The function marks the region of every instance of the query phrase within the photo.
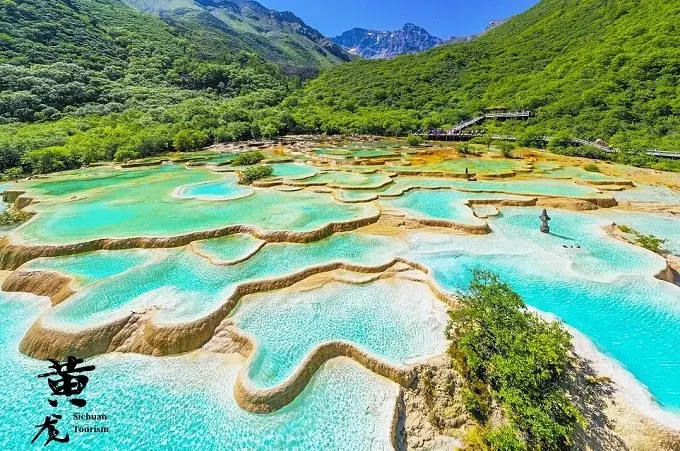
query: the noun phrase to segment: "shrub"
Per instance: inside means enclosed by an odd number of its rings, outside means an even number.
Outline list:
[[[624,225],[616,225],[621,232],[631,234],[634,236],[635,243],[640,246],[655,253],[662,255],[666,254],[668,252],[662,247],[666,242],[666,240],[659,238],[652,234],[648,235],[643,234],[628,226]]]
[[[29,151],[22,157],[22,164],[30,168],[33,173],[42,174],[71,169],[79,168],[79,163],[72,153],[63,147],[54,146],[56,147],[48,147]]]
[[[513,151],[515,147],[516,146],[512,143],[507,141],[501,141],[496,144],[505,158],[513,158]]]
[[[261,162],[265,157],[261,152],[257,151],[250,151],[238,155],[232,162],[232,166],[250,166],[255,165]]]
[[[413,146],[414,147],[419,146],[425,143],[425,139],[422,137],[418,135],[410,135],[407,139],[406,141],[409,146]]]
[[[462,155],[468,155],[477,156],[481,155],[481,153],[474,150],[467,144],[462,144],[457,148],[458,152]]]
[[[658,254],[664,254],[667,252],[663,247],[666,241],[657,237],[653,235],[645,235],[634,231],[636,238],[636,243],[642,247]]]
[[[583,169],[586,171],[590,172],[599,173],[600,171],[599,167],[595,164],[593,163],[589,163],[585,165],[584,164]]]
[[[0,213],[0,226],[7,226],[19,224],[25,222],[33,216],[33,214],[25,211],[16,209],[17,208],[12,207]]]
[[[482,386],[487,387],[494,404],[500,405],[526,448],[550,451],[570,448],[575,427],[581,422],[582,415],[567,396],[565,387],[570,363],[571,337],[558,323],[548,323],[527,310],[522,298],[493,273],[476,270],[468,292],[459,296],[461,306],[451,312],[447,334],[457,351],[450,351],[450,355],[462,354],[463,375],[469,385],[464,396],[466,407],[484,423],[479,407],[484,407]],[[502,431],[492,438],[499,444],[507,442],[519,450],[509,431]]]
[[[545,148],[545,141],[542,135],[532,132],[527,132],[519,137],[518,141],[520,145],[524,147],[537,148]]]
[[[552,151],[557,151],[567,149],[573,145],[572,139],[565,135],[559,135],[554,137],[548,144],[547,148]]]
[[[506,425],[490,431],[486,432],[486,438],[492,451],[525,451],[527,447],[519,436],[515,428],[509,425]]]
[[[114,158],[117,161],[127,161],[139,158],[139,153],[130,146],[125,147],[121,148],[115,153]]]
[[[274,170],[273,166],[263,165],[258,165],[256,166],[251,166],[245,169],[239,173],[239,183],[243,185],[251,185],[254,181],[273,176]]]
[[[624,225],[618,225],[619,230],[624,233],[633,233],[633,229],[628,226]]]
[[[211,143],[210,142],[210,137],[205,131],[199,130],[182,130],[175,134],[173,141],[173,145],[176,150],[182,152],[199,150]]]
[[[17,180],[21,178],[23,176],[24,172],[22,168],[18,167],[7,168],[3,173],[3,175],[7,178],[11,180]]]

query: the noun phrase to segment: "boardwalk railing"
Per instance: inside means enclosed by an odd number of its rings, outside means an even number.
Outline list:
[[[470,119],[460,123],[449,130],[443,131],[432,131],[428,132],[428,135],[433,136],[444,136],[459,135],[466,129],[487,119],[527,119],[533,116],[533,111],[517,111],[515,112],[487,113]]]
[[[533,111],[524,111],[489,113],[472,118],[461,123],[449,130],[431,130],[427,132],[418,134],[432,140],[451,140],[455,141],[466,140],[485,135],[484,133],[465,133],[464,130],[487,119],[527,119],[533,117]],[[578,138],[570,138],[573,143],[596,148],[606,153],[615,153],[621,150],[600,143]],[[655,149],[648,151],[643,151],[644,154],[654,157],[680,159],[680,153],[660,151],[659,149]],[[508,135],[493,135],[491,139],[498,140],[517,141],[516,137]],[[554,138],[546,136],[542,139],[547,142],[551,141]]]
[[[518,111],[516,112],[492,113],[485,114],[483,118],[490,119],[502,119],[523,118],[529,118],[533,116],[533,111]]]
[[[619,149],[615,149],[605,145],[599,144],[595,142],[589,141],[583,139],[577,138],[571,138],[572,142],[583,145],[587,146],[594,147],[607,153],[614,153]]]
[[[646,154],[651,156],[658,157],[667,158],[680,159],[680,153],[676,152],[669,152],[661,151],[657,149],[654,149],[654,150],[646,152]]]

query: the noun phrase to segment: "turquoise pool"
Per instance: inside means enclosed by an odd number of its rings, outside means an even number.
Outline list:
[[[160,322],[177,323],[187,322],[204,317],[223,304],[239,284],[251,280],[257,280],[293,274],[306,268],[336,262],[345,262],[370,266],[377,266],[390,262],[396,252],[405,249],[406,244],[383,236],[355,234],[339,234],[318,242],[309,244],[269,244],[245,262],[232,266],[217,266],[187,249],[167,251],[155,251],[155,263],[139,266],[117,276],[101,281],[78,293],[68,301],[54,308],[45,319],[46,324],[71,329],[82,329],[107,323],[117,318],[124,317],[133,312],[153,310],[159,311],[156,320]]]
[[[599,227],[610,222],[583,214],[552,211],[552,236],[539,233],[538,209],[505,209],[502,216],[490,220],[494,233],[486,236],[464,237],[421,235],[407,255],[431,267],[436,281],[444,288],[454,291],[466,290],[473,267],[493,270],[522,295],[528,304],[540,310],[552,313],[590,338],[602,352],[617,360],[643,384],[663,407],[680,413],[680,325],[680,287],[656,279],[652,276],[666,265],[662,258],[644,250],[606,237]]]
[[[603,195],[595,188],[576,184],[570,181],[538,179],[532,180],[508,180],[470,182],[462,180],[431,177],[422,177],[400,176],[394,179],[394,183],[379,193],[389,196],[399,195],[406,190],[414,188],[450,188],[469,191],[488,192],[499,192],[522,195],[556,196],[565,197],[595,197]]]
[[[219,181],[202,183],[181,187],[176,190],[174,194],[176,197],[186,199],[211,200],[231,200],[249,196],[255,192],[252,188],[239,185],[235,176],[229,176],[225,179]]]
[[[308,231],[320,228],[331,222],[340,222],[374,215],[377,211],[373,206],[343,204],[336,201],[331,196],[307,192],[284,193],[276,191],[257,191],[252,195],[242,198],[217,202],[203,199],[177,199],[171,195],[177,187],[220,180],[220,176],[201,169],[190,170],[178,167],[173,167],[136,180],[113,184],[106,188],[86,191],[87,197],[66,201],[61,197],[49,197],[33,207],[40,215],[16,230],[17,238],[32,243],[51,243],[59,244],[80,242],[98,238],[117,238],[147,236],[171,236],[241,224],[255,226],[272,231]]]
[[[199,352],[172,358],[156,358],[133,355],[113,354],[91,359],[87,363],[96,366],[82,395],[87,401],[86,413],[108,415],[105,422],[75,421],[72,414],[80,410],[62,401],[55,410],[47,402],[51,392],[44,380],[36,376],[48,370],[48,363],[27,358],[18,352],[18,343],[26,330],[48,303],[30,295],[12,296],[2,293],[0,297],[0,348],[4,357],[0,365],[4,375],[0,382],[5,402],[13,408],[0,410],[0,421],[3,425],[0,443],[1,449],[28,450],[43,446],[45,434],[34,445],[30,443],[37,430],[33,425],[40,424],[46,415],[59,412],[64,417],[57,425],[61,435],[69,431],[70,439],[67,448],[78,450],[105,449],[170,449],[174,450],[221,449],[295,450],[330,449],[353,451],[361,449],[390,450],[391,419],[398,390],[396,384],[374,375],[350,360],[336,359],[325,364],[295,402],[272,415],[253,415],[238,407],[231,392],[244,359],[235,355],[222,355]],[[74,424],[82,426],[107,426],[109,433],[73,433]]]
[[[416,359],[443,353],[448,345],[443,333],[448,320],[446,309],[423,283],[388,280],[362,285],[333,282],[313,291],[301,291],[285,290],[248,296],[242,299],[232,318],[237,326],[255,338],[259,344],[258,353],[249,371],[250,378],[258,387],[272,387],[280,384],[290,376],[314,347],[325,342],[338,340],[347,341],[396,366],[404,365]]]
[[[620,225],[626,225],[643,234],[650,234],[666,240],[663,247],[670,252],[680,257],[680,217],[668,214],[640,213],[622,210],[609,209],[598,211],[594,214],[608,219]]]
[[[522,197],[504,194],[488,193],[464,192],[452,190],[414,190],[406,193],[400,197],[381,201],[384,207],[403,211],[409,216],[414,218],[441,219],[468,225],[484,225],[484,221],[476,217],[472,209],[467,205],[467,201],[478,199],[529,199]]]

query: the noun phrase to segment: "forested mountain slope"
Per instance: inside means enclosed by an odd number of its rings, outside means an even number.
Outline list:
[[[282,73],[280,68],[245,48],[233,48],[227,35],[218,29],[183,23],[169,25],[156,16],[139,12],[117,0],[0,0],[0,125],[0,152],[0,171],[20,165],[24,170],[42,172],[73,167],[96,160],[142,156],[178,148],[187,149],[199,147],[216,139],[238,139],[278,132],[279,126],[268,125],[272,107],[277,105],[297,82]]]
[[[124,0],[124,2],[142,11],[158,13],[165,20],[171,23],[198,24],[202,26],[219,30],[226,35],[232,48],[242,48],[255,52],[267,60],[281,65],[287,73],[308,77],[313,75],[317,75],[320,69],[351,60],[350,56],[340,47],[292,13],[271,10],[252,0]]]
[[[412,129],[451,125],[489,106],[503,105],[512,108],[526,108],[538,111],[538,115],[523,131],[606,139],[617,145],[641,148],[656,146],[676,150],[680,147],[680,2],[661,0],[545,0],[473,42],[443,46],[421,54],[380,61],[357,61],[331,69],[307,85],[303,92],[287,100],[301,129],[311,130],[403,133]]]

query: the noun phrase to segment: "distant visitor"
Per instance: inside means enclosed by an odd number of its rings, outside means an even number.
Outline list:
[[[542,222],[541,229],[540,227],[541,232],[546,233],[546,234],[550,233],[549,221],[552,219],[549,217],[546,209],[544,209],[540,217],[539,218]]]

